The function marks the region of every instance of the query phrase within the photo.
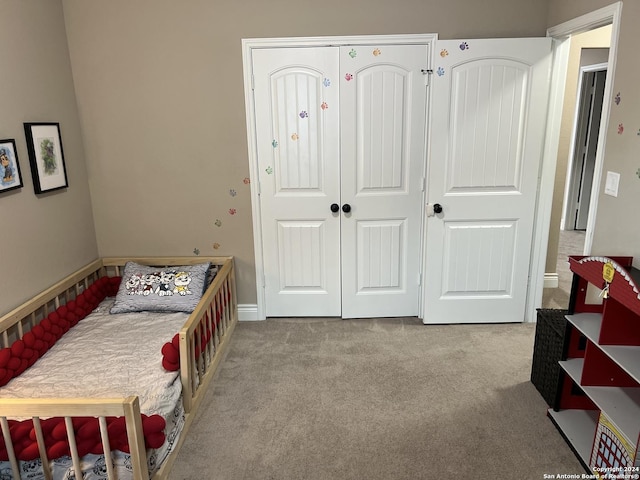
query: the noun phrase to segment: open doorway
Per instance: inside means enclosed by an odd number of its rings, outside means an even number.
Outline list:
[[[575,103],[573,126],[566,170],[566,179],[564,184],[557,185],[559,191],[564,186],[563,212],[558,233],[556,271],[558,282],[557,288],[546,290],[543,299],[547,308],[567,308],[569,300],[572,278],[567,262],[568,255],[579,255],[584,252],[587,224],[590,210],[592,190],[597,190],[597,185],[593,185],[603,102],[607,71],[607,61],[609,50],[608,48],[580,48],[580,62],[578,72],[578,84]],[[610,27],[605,32],[587,32],[592,35],[586,42],[606,43],[610,34]],[[557,168],[562,168],[560,161]]]
[[[561,224],[561,230],[568,231],[586,231],[595,166],[595,162],[607,70],[607,64],[605,62],[581,66],[580,70],[575,123],[570,159],[567,171],[567,179],[565,187],[564,214]],[[608,56],[608,48],[592,50],[603,50],[603,55]],[[581,57],[586,57],[584,49]]]
[[[586,27],[566,32],[565,42],[567,46],[567,66],[564,90],[561,120],[559,127],[557,158],[545,271],[545,286],[542,297],[542,308],[567,308],[569,299],[572,277],[567,260],[568,256],[589,253],[591,232],[597,206],[597,194],[600,181],[602,160],[598,155],[598,149],[602,147],[604,138],[598,138],[604,130],[611,100],[606,97],[611,95],[611,78],[607,79],[607,65],[610,59],[612,41],[613,30],[612,21],[605,20]]]

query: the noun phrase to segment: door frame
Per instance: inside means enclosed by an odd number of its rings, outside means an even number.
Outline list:
[[[569,161],[567,167],[567,171],[563,204],[563,213],[560,226],[560,230],[575,230],[575,225],[578,215],[576,211],[576,204],[579,199],[579,193],[581,189],[580,174],[584,162],[579,162],[575,155],[579,151],[578,141],[583,139],[581,133],[585,133],[588,137],[589,133],[584,127],[585,108],[585,78],[588,73],[607,72],[608,68],[608,63],[601,63],[580,67],[575,111],[572,132],[572,139],[569,154]],[[594,185],[592,181],[591,189]],[[600,120],[602,116],[600,113]]]
[[[260,190],[257,154],[255,115],[253,99],[252,53],[253,49],[272,48],[318,47],[325,46],[408,45],[429,45],[426,69],[431,70],[433,61],[433,46],[438,37],[437,34],[401,34],[395,35],[348,36],[324,37],[263,38],[242,39],[243,70],[245,102],[245,113],[247,133],[253,230],[257,299],[257,310],[253,319],[258,320],[266,320],[266,310],[265,279],[263,262],[264,254],[262,247],[262,221],[260,205]],[[422,259],[424,244],[424,229],[423,227],[420,254]],[[418,295],[419,312],[422,312],[422,296]],[[427,115],[427,134],[424,141],[428,143],[429,119]],[[430,91],[427,91],[427,102],[430,102]],[[423,169],[426,173],[426,157]],[[421,214],[424,219],[424,203]]]
[[[553,60],[549,108],[542,166],[541,172],[533,241],[530,276],[525,321],[534,322],[536,318],[536,308],[541,305],[544,286],[546,256],[550,226],[554,185],[562,110],[571,36],[611,24],[612,28],[608,60],[608,67],[595,165],[593,183],[597,188],[592,188],[584,249],[583,254],[588,255],[591,251],[598,204],[599,188],[601,181],[607,132],[609,123],[619,36],[622,2],[618,1],[610,5],[578,17],[548,29],[547,36],[553,38]]]

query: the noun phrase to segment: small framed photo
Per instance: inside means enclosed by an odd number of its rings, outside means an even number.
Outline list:
[[[34,184],[35,193],[43,193],[68,187],[65,164],[59,123],[25,123],[24,125],[31,170]]]
[[[0,193],[19,188],[23,186],[22,178],[20,172],[15,141],[11,138],[6,140],[0,140]]]

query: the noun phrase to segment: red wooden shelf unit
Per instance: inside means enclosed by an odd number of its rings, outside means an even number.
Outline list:
[[[588,471],[603,475],[607,473],[640,473],[640,456],[638,450],[640,429],[640,271],[632,266],[632,257],[570,256],[569,264],[574,276],[569,306],[559,382],[555,405],[547,413]],[[589,303],[587,289],[589,283],[604,293],[602,303]]]

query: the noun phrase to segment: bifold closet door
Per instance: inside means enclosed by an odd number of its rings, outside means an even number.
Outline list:
[[[259,172],[266,308],[267,316],[341,316],[340,210],[334,211],[340,204],[340,140],[338,48],[299,48],[262,49],[253,51],[253,71],[256,132]]]
[[[343,318],[364,317],[417,316],[421,265],[420,256],[425,157],[426,105],[426,74],[428,49],[426,45],[388,45],[384,46],[341,47],[340,61],[341,137],[341,193],[342,203],[352,206],[350,213],[342,217],[342,314]]]
[[[383,46],[284,48],[255,50],[252,57],[264,269],[266,316],[340,316],[344,317],[417,316],[420,263],[421,216],[424,184],[426,97],[425,77],[421,71],[427,67],[427,46]]]

